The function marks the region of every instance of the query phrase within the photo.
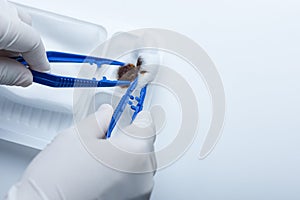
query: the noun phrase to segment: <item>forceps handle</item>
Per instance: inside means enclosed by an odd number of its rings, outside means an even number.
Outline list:
[[[33,76],[33,82],[52,87],[106,87],[123,86],[130,85],[130,81],[108,80],[105,77],[101,80],[93,80],[83,79],[71,77],[59,76],[52,74],[39,72],[34,70],[30,69]],[[46,54],[49,62],[72,63],[84,63],[95,64],[99,67],[104,64],[113,65],[119,65],[123,66],[125,63],[109,59],[89,56],[62,52],[51,51],[47,51]],[[11,57],[23,65],[28,66],[28,64],[23,57],[19,56],[20,57]]]
[[[84,55],[75,54],[62,52],[52,51],[47,51],[46,54],[49,61],[50,62],[70,63],[86,63],[95,64],[99,67],[104,64],[111,65],[117,65],[124,66],[126,63],[110,59],[96,57]],[[23,57],[19,56],[20,57],[12,57],[24,65],[28,65],[28,64]]]
[[[70,77],[60,76],[52,74],[39,72],[37,71],[31,70],[31,72],[33,76],[33,82],[52,87],[57,87],[61,88],[66,87],[73,87],[71,88],[78,87],[106,87],[123,86],[130,85],[130,81],[109,80],[107,80],[106,77],[103,77],[102,80],[98,80],[92,79],[93,80]]]
[[[112,118],[109,125],[106,135],[106,139],[110,138],[112,132],[116,124],[120,118],[122,114],[125,109],[125,108],[128,103],[132,93],[136,87],[138,82],[138,78],[137,78],[132,82],[131,83],[126,92],[122,97],[115,110],[112,116]]]

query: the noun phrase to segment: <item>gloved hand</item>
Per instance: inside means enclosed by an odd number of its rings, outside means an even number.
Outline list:
[[[31,22],[30,16],[26,13],[16,9],[13,5],[5,0],[0,0],[0,10],[1,8],[0,17],[0,84],[11,85],[24,86],[22,87],[29,86],[32,82],[33,78],[31,72],[27,69],[21,64],[14,60],[9,58],[9,57],[22,55],[27,62],[30,66],[30,68],[39,71],[46,71],[50,70],[50,66],[46,56],[44,47],[40,37],[38,33],[30,26]]]
[[[108,139],[104,139],[113,111],[111,105],[103,104],[94,115],[91,115],[81,122],[75,127],[69,129],[59,134],[50,145],[45,148],[29,165],[20,181],[11,188],[6,199],[11,200],[88,200],[100,199],[105,200],[140,200],[149,199],[153,185],[153,177],[156,164],[154,154],[146,154],[154,151],[153,145],[155,130],[151,116],[148,112],[144,111],[140,112],[134,122],[122,131],[115,133]]]

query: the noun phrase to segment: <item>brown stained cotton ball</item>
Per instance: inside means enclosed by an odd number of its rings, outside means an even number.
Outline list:
[[[140,71],[141,67],[142,63],[143,65],[143,60],[140,56],[137,61],[136,67],[134,64],[128,64],[124,66],[119,67],[118,72],[118,80],[121,80],[134,81],[138,74],[139,73],[143,74],[147,72],[148,71],[142,70],[144,71]]]
[[[131,64],[127,64],[127,65],[119,67],[118,74],[118,80],[120,80],[135,81],[133,80],[137,77],[139,69],[138,71],[138,69],[135,65]]]

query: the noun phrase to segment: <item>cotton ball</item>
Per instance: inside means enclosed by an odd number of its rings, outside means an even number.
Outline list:
[[[153,81],[155,78],[157,74],[160,62],[160,57],[158,53],[156,52],[151,52],[149,53],[140,53],[139,56],[142,59],[142,63],[139,71],[138,78],[138,83],[136,89],[138,90],[142,88],[147,84]]]

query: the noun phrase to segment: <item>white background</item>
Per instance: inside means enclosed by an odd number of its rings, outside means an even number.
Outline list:
[[[106,26],[112,23],[117,24],[122,27],[128,24],[135,28],[149,27],[170,29],[186,35],[203,47],[214,62],[223,80],[227,101],[226,121],[222,137],[212,154],[206,160],[197,160],[201,144],[198,138],[184,156],[173,165],[157,173],[155,186],[152,199],[190,199],[221,200],[284,199],[293,200],[300,199],[300,134],[299,130],[300,74],[300,2],[296,0],[254,0],[250,1],[240,0],[189,0],[183,1],[179,0],[125,1],[111,0],[107,1],[97,0],[74,1],[68,0],[35,1],[31,0],[16,0],[16,2]]]

